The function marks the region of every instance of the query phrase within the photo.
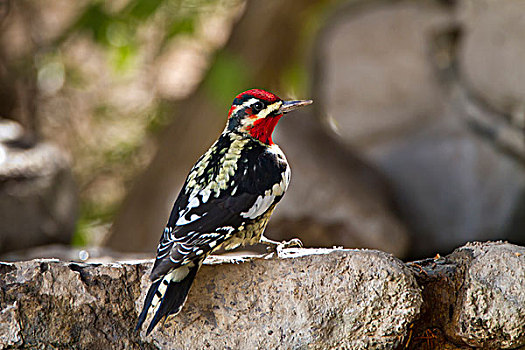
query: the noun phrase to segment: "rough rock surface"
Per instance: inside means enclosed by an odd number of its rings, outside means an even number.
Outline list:
[[[203,348],[262,349],[321,349],[341,347],[356,349],[393,349],[400,344],[418,313],[422,302],[420,291],[410,270],[400,261],[388,254],[376,251],[344,250],[291,250],[279,259],[255,259],[230,263],[232,258],[210,259],[200,272],[183,311],[179,316],[171,318],[147,337],[132,331],[147,288],[147,273],[151,267],[151,262],[100,264],[83,264],[44,260],[0,264],[0,331],[0,347],[31,348],[44,347],[142,349],[166,348],[185,349]]]
[[[462,288],[454,305],[454,313],[451,321],[446,328],[447,335],[454,339],[460,339],[469,345],[477,347],[509,349],[525,345],[525,248],[505,243],[496,243],[491,245],[469,244],[457,250],[448,258],[465,269]]]
[[[221,349],[330,349],[335,348],[358,349],[525,349],[525,247],[499,242],[483,243],[470,243],[448,255],[405,264],[390,255],[378,251],[319,249],[288,249],[278,258],[254,258],[210,257],[201,270],[182,313],[169,319],[149,336],[132,332],[148,286],[147,274],[152,262],[142,260],[117,263],[81,263],[40,260],[0,264],[0,348],[45,348],[186,349],[202,348]]]
[[[32,143],[24,140],[22,129],[17,123],[0,119],[0,253],[50,243],[69,243],[74,230],[76,219],[76,187],[74,183],[68,162],[62,151],[48,143]]]
[[[417,339],[423,339],[422,344],[429,343],[435,348],[441,348],[454,344],[454,349],[465,348],[508,349],[522,348],[525,344],[525,247],[501,242],[487,243],[470,243],[456,250],[446,257],[437,257],[412,264],[423,293],[424,304],[421,310],[421,315],[413,328],[412,347],[417,349]]]

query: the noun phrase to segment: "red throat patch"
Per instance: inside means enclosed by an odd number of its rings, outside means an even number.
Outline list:
[[[251,136],[266,144],[271,145],[273,144],[272,138],[272,134],[274,129],[282,115],[283,114],[275,116],[269,116],[258,120],[254,122],[253,126],[249,130]]]

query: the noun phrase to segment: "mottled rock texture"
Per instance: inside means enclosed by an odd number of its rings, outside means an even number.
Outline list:
[[[147,273],[151,267],[151,262],[100,264],[85,264],[43,260],[0,264],[0,297],[0,348],[12,346],[16,348],[43,348],[192,349],[201,348],[224,349],[322,349],[342,347],[356,349],[393,349],[401,344],[411,322],[417,317],[422,301],[420,291],[410,270],[400,261],[388,254],[377,251],[328,250],[288,250],[278,259],[233,260],[229,258],[210,259],[200,272],[182,313],[161,325],[148,337],[132,332],[148,285]]]
[[[445,257],[438,256],[406,265],[390,255],[379,251],[319,249],[288,249],[278,258],[253,258],[210,257],[202,268],[182,312],[159,326],[150,336],[133,331],[148,285],[149,261],[110,263],[83,263],[42,260],[0,264],[0,348],[137,349],[330,349],[334,348],[357,349],[523,349],[525,341],[525,248],[504,242],[470,243]]]
[[[147,277],[152,263],[146,260],[115,263],[83,263],[40,260],[0,264],[0,348],[137,349],[373,349],[523,349],[525,344],[525,247],[500,242],[490,243],[470,243],[448,255],[405,264],[388,254],[378,251],[322,249],[288,249],[278,258],[254,258],[210,257],[200,272],[183,311],[157,327],[150,336],[133,331],[149,282]]]
[[[424,305],[421,309],[421,314],[413,329],[411,348],[418,349],[430,344],[431,348],[445,348],[458,349],[473,348],[496,349],[521,349],[525,344],[525,247],[501,242],[492,243],[470,243],[456,250],[446,257],[438,257],[410,264],[413,268],[423,292]]]
[[[451,321],[445,329],[448,336],[454,339],[460,339],[470,346],[507,349],[525,345],[525,248],[505,243],[497,243],[492,245],[470,244],[455,251],[449,258],[464,269],[463,283],[453,307],[454,312]]]

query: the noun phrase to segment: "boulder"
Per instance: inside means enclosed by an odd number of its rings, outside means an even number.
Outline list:
[[[525,343],[525,248],[504,242],[495,242],[481,243],[477,242],[467,244],[445,257],[438,257],[411,264],[417,276],[418,283],[422,288],[424,301],[419,319],[414,326],[411,348],[417,349],[419,344],[430,343],[435,349],[453,345],[460,348],[512,349],[524,347]]]
[[[337,130],[343,143],[354,147],[363,158],[381,171],[392,185],[395,201],[412,237],[411,258],[421,258],[438,252],[447,253],[468,241],[481,240],[510,239],[524,244],[525,173],[523,167],[525,144],[523,137],[523,74],[525,66],[522,59],[523,19],[517,15],[525,5],[519,1],[464,1],[407,1],[349,2],[332,16],[318,38],[314,76],[314,99],[327,123]],[[473,130],[471,121],[483,122],[484,133],[493,136],[494,140],[489,140]]]
[[[91,263],[69,263],[56,260],[38,260],[0,264],[0,329],[5,330],[0,337],[0,347],[28,348],[53,347],[134,349],[259,348],[275,349],[310,348],[395,349],[407,334],[409,325],[417,317],[422,301],[420,291],[410,270],[402,262],[388,254],[377,251],[318,249],[288,249],[278,258],[209,258],[199,273],[183,311],[157,327],[150,336],[145,336],[145,331],[137,333],[133,330],[149,284],[148,275],[152,262],[146,261],[97,264]]]
[[[135,332],[134,327],[149,285],[150,260],[111,262],[67,262],[44,259],[0,264],[0,348],[30,349],[37,348],[187,349],[201,348],[222,349],[331,349],[335,348],[358,349],[516,349],[525,347],[525,248],[504,242],[468,243],[444,258],[440,256],[406,264],[386,253],[369,250],[319,249],[285,249],[278,258],[272,255],[253,257],[212,256],[208,258],[200,271],[182,312],[162,323],[147,337],[145,331]]]
[[[458,3],[457,14],[465,32],[458,59],[463,77],[468,86],[493,108],[509,115],[517,113],[522,115],[520,119],[522,127],[524,122],[523,115],[525,107],[525,63],[523,59],[525,52],[525,47],[523,43],[525,39],[525,21],[521,15],[525,10],[525,3],[518,0],[509,0],[501,2],[486,0],[463,0]]]
[[[400,137],[437,116],[447,95],[436,76],[428,56],[429,35],[450,25],[452,18],[446,8],[433,1],[395,1],[353,2],[349,1],[331,16],[319,36],[315,54],[317,63],[313,76],[315,94],[313,98],[322,111],[321,115],[329,117],[343,140],[362,151],[370,152],[386,141]]]
[[[516,348],[525,345],[525,248],[502,242],[490,244],[470,244],[458,249],[452,254],[448,258],[462,267],[463,275],[461,279],[463,283],[453,306],[453,312],[451,320],[445,327],[446,334],[453,339],[462,341],[471,346],[476,347],[508,349]]]

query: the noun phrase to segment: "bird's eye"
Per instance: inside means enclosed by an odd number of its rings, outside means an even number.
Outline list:
[[[256,102],[252,107],[253,112],[257,113],[263,109],[264,107],[263,103],[261,102]]]

